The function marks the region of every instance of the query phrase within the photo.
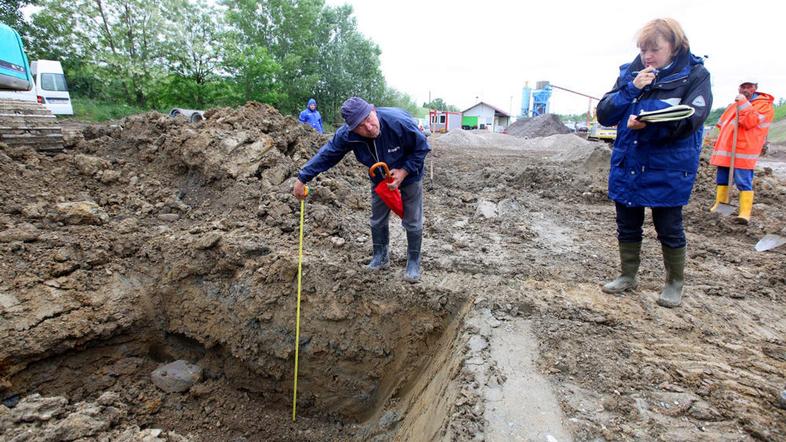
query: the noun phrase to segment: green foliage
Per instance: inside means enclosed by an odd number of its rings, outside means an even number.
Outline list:
[[[4,0],[0,2],[0,22],[1,22],[11,27],[21,35],[23,39],[28,40],[24,37],[29,34],[30,29],[28,23],[25,22],[21,10],[24,7],[35,3],[35,0]],[[25,41],[25,46],[29,46],[28,41]]]
[[[779,105],[774,108],[775,112],[773,121],[778,121],[783,120],[786,116],[786,104],[782,103],[779,104]]]
[[[72,118],[84,121],[93,121],[98,122],[123,118],[123,117],[144,112],[150,109],[148,109],[123,103],[104,102],[98,100],[76,97],[72,97],[72,104],[74,111],[74,116],[65,118]]]
[[[782,102],[777,106],[775,108],[775,113],[773,123],[770,127],[768,137],[769,141],[782,144],[786,143],[786,105]]]
[[[61,59],[73,96],[146,108],[235,106],[251,100],[272,104],[283,113],[297,114],[309,98],[317,99],[325,124],[341,125],[339,108],[346,98],[357,94],[378,105],[396,105],[412,111],[417,108],[409,97],[387,88],[380,68],[379,47],[359,33],[350,6],[326,6],[324,0],[222,0],[219,4],[205,0],[37,0],[42,8],[34,15],[26,36],[31,42],[30,59]]]
[[[457,106],[448,104],[441,98],[434,98],[431,102],[422,104],[424,108],[439,110],[451,112],[458,112],[461,110]]]
[[[423,117],[423,108],[417,105],[414,99],[407,94],[396,90],[392,88],[387,88],[384,95],[377,104],[379,107],[397,107],[405,110],[414,117]]]
[[[277,104],[284,96],[280,91],[281,86],[277,83],[276,77],[281,71],[280,65],[271,57],[266,48],[258,46],[246,46],[241,48],[228,51],[225,67],[233,78],[229,82],[230,86],[226,90],[227,95],[223,99],[227,104],[236,105],[253,100],[265,103]]]
[[[721,107],[721,108],[712,109],[705,121],[705,126],[714,126],[716,125],[720,117],[723,113],[725,111],[725,107]]]

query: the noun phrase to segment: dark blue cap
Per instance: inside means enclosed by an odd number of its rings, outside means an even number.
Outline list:
[[[373,106],[360,97],[351,97],[342,104],[341,113],[350,131],[353,130],[362,122],[367,118],[373,108]]]

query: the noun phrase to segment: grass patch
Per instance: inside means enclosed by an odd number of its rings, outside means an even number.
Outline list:
[[[132,106],[122,103],[114,103],[85,98],[72,97],[72,104],[74,111],[73,117],[69,117],[77,120],[99,122],[123,118],[130,115],[142,113],[152,110],[136,106]]]
[[[778,106],[774,107],[775,112],[773,121],[779,121],[785,118],[786,118],[786,104]]]

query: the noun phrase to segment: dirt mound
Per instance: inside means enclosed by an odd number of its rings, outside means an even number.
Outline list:
[[[541,139],[541,145],[553,148],[559,152],[550,157],[551,161],[561,162],[576,166],[590,172],[600,171],[604,173],[608,173],[611,153],[611,146],[602,142],[592,142],[571,134],[572,135],[555,135]]]
[[[571,133],[570,129],[563,124],[557,115],[551,114],[545,114],[535,117],[519,120],[508,126],[505,132],[510,135],[523,138],[544,137],[557,134],[566,134]]]
[[[505,134],[484,131],[455,129],[445,134],[435,136],[431,141],[434,146],[453,148],[515,148],[520,145],[521,140]]]
[[[489,146],[485,139],[478,136],[475,132],[461,129],[455,129],[444,134],[435,136],[432,142],[435,145],[439,146],[465,148],[476,148],[489,147]]]

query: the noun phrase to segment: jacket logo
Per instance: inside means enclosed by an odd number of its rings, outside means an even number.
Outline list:
[[[396,146],[396,147],[388,149],[388,153],[392,153],[398,151],[400,148],[400,146]]]

